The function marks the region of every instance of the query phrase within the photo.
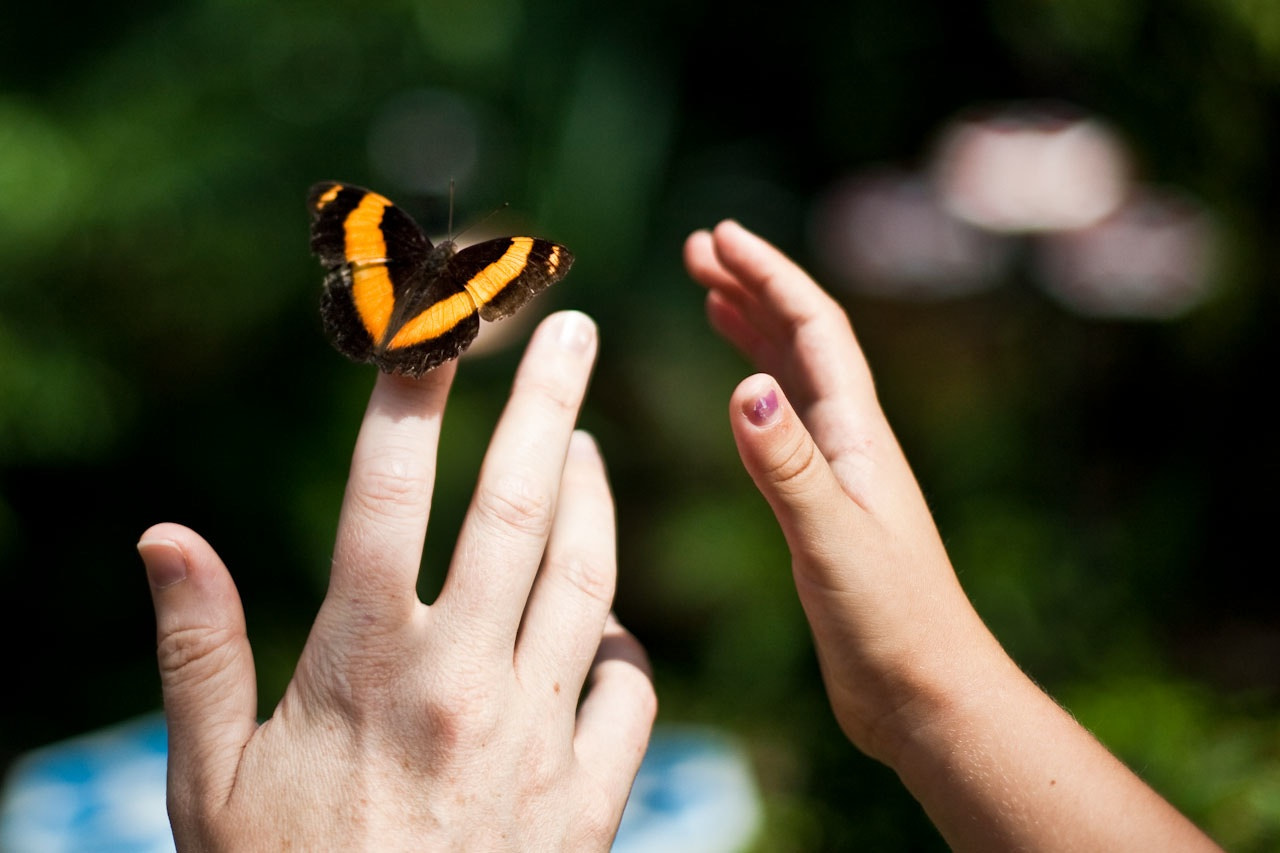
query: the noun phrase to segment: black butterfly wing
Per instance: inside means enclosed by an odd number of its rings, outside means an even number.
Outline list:
[[[565,246],[543,239],[521,236],[484,241],[459,251],[448,263],[447,275],[459,283],[472,296],[482,318],[491,321],[506,318],[528,303],[532,297],[562,279],[570,269],[574,258]]]
[[[325,181],[312,187],[307,202],[312,215],[311,247],[327,271],[322,301],[322,315],[327,332],[336,348],[356,361],[374,361],[383,371],[418,376],[461,353],[477,335],[480,317],[494,321],[511,315],[538,293],[565,276],[574,259],[563,245],[531,237],[498,238],[455,252],[451,242],[434,247],[414,220],[381,195],[353,185]]]
[[[311,248],[327,271],[321,309],[326,331],[336,348],[355,361],[371,361],[391,336],[395,307],[421,278],[421,272],[434,247],[413,219],[381,195],[353,185],[327,182],[314,185],[309,192],[308,207],[311,213]]]
[[[458,356],[478,336],[479,318],[474,301],[459,283],[443,272],[447,253],[452,248],[448,243],[434,249],[431,260],[423,267],[397,307],[388,339],[373,355],[373,359],[383,371],[418,377],[439,365]]]

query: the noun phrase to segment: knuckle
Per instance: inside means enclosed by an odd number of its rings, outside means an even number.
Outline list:
[[[500,727],[503,702],[497,687],[480,665],[459,665],[449,672],[443,673],[426,688],[421,704],[424,709],[424,717],[434,748],[442,755],[458,754],[465,750],[482,746],[492,740]]]
[[[883,470],[880,462],[887,444],[877,441],[871,434],[859,434],[848,438],[831,449],[829,460],[832,472],[836,477],[842,488],[856,503],[866,509],[873,509],[880,501],[877,496],[883,497],[883,490],[878,488],[883,478]]]
[[[548,557],[545,568],[549,576],[558,578],[579,593],[592,601],[608,606],[612,603],[614,592],[614,574],[609,565],[602,561],[578,556],[559,555]]]
[[[639,744],[642,752],[658,713],[659,701],[651,676],[637,664],[613,675],[620,682],[619,689],[625,691],[627,702],[625,721],[626,736]]]
[[[166,799],[167,811],[173,823],[177,849],[201,849],[202,845],[208,845],[208,839],[219,837],[222,833],[218,820],[218,810],[206,793],[182,774],[175,774],[167,786]]]
[[[301,671],[313,677],[306,679],[315,684],[321,684],[330,701],[357,718],[380,702],[379,698],[395,692],[404,672],[403,655],[399,653],[401,645],[387,644],[395,652],[377,652],[367,638],[347,638],[343,645],[334,644],[327,647],[324,654],[315,657],[305,654],[299,665]]]
[[[607,689],[625,698],[625,710],[618,717],[620,739],[638,744],[642,754],[658,710],[659,702],[653,680],[652,669],[643,647],[628,633],[605,636],[598,650],[591,677],[593,690],[601,686],[607,678],[610,685]]]
[[[549,532],[552,515],[552,497],[548,490],[539,488],[527,478],[515,476],[506,476],[489,488],[481,488],[476,495],[475,510],[486,524],[496,530],[507,530],[529,535],[544,536]]]
[[[828,294],[818,293],[811,308],[803,314],[789,319],[787,332],[797,349],[810,358],[825,358],[832,340],[853,335],[853,327],[846,309]]]
[[[803,491],[808,484],[809,476],[818,462],[818,449],[812,440],[802,434],[795,435],[789,445],[780,452],[768,460],[765,475],[779,492],[786,494],[795,494]]]
[[[853,329],[847,309],[829,293],[824,290],[819,290],[820,315],[824,317],[838,329]]]
[[[463,706],[438,700],[427,705],[425,719],[433,750],[439,755],[449,755],[461,750],[463,746],[472,740],[472,734],[476,727],[476,720]]]
[[[606,791],[606,787],[595,787],[585,797],[579,812],[574,849],[590,850],[607,849],[612,843],[616,832],[620,809],[613,799]]]
[[[548,407],[558,416],[571,415],[577,412],[581,390],[580,383],[572,380],[569,376],[558,374],[550,375],[538,372],[525,376],[520,383],[520,393],[535,401],[538,405]]]
[[[408,461],[406,453],[388,450],[368,458],[360,473],[358,487],[352,489],[351,498],[363,512],[373,516],[382,516],[397,519],[410,515],[420,514],[422,505],[429,498],[431,487],[431,478],[425,471]]]
[[[192,626],[170,631],[159,639],[157,645],[157,658],[161,674],[170,684],[207,679],[218,673],[231,662],[233,633],[226,628],[210,626]]]
[[[565,778],[565,768],[554,758],[558,753],[549,738],[532,735],[524,746],[524,756],[519,766],[521,782],[521,786],[526,794],[537,796],[545,795],[563,785]]]
[[[659,707],[656,690],[651,680],[647,677],[639,678],[640,684],[635,688],[634,703],[634,711],[643,728],[649,729],[656,719]]]

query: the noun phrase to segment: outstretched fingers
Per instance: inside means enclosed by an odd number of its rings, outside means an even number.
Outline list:
[[[871,374],[844,310],[792,261],[766,241],[732,221],[724,221],[709,231],[694,232],[685,244],[685,262],[692,276],[708,290],[707,311],[714,328],[750,358],[757,368],[775,376],[847,492],[857,498],[868,489],[862,480],[869,462],[906,468],[876,397]],[[897,478],[904,484],[912,479],[908,474]]]
[[[758,365],[775,364],[778,340],[785,336],[777,324],[760,306],[757,297],[748,290],[739,279],[722,264],[717,253],[715,236],[708,230],[699,230],[690,235],[684,246],[684,262],[691,276],[708,290],[706,308],[708,318],[713,328],[740,351],[743,355]]]
[[[732,220],[725,220],[710,231],[695,232],[686,246],[686,259],[692,275],[707,287],[729,293],[738,293],[753,300],[753,319],[763,326],[784,332],[822,317],[835,306],[834,301],[795,263],[772,245]]]
[[[535,331],[515,379],[512,392],[485,456],[473,500],[462,525],[451,566],[435,606],[474,647],[511,660],[518,628],[553,526],[570,439],[592,370],[597,346],[596,327],[588,316],[567,310],[550,316]]]
[[[614,507],[601,457],[593,440],[584,431],[573,434],[562,478],[558,505],[549,540],[521,623],[515,658],[517,674],[526,689],[571,708],[575,707],[592,661],[596,654],[612,603],[616,584],[616,546]]]
[[[812,406],[837,401],[864,408],[876,400],[870,373],[843,309],[791,260],[767,242],[733,221],[724,221],[710,231],[694,232],[685,245],[686,265],[694,279],[709,289],[707,311],[715,328],[752,359],[757,368],[779,377],[808,422]],[[820,444],[825,440],[823,423],[810,423]]]

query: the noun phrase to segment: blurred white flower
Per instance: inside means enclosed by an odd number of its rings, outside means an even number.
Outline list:
[[[949,215],[941,205],[932,184],[922,175],[882,169],[851,176],[832,187],[815,206],[810,225],[810,238],[820,264],[833,285],[863,293],[908,298],[936,298],[962,295],[980,291],[999,281],[1009,250],[1005,242]]]
[[[1060,302],[1077,313],[1095,316],[1168,319],[1181,315],[1200,304],[1210,293],[1215,249],[1215,226],[1205,209],[1184,194],[1145,188],[1139,190],[1109,218],[1086,228],[1044,235],[1035,257],[1039,283]]]
[[[1129,168],[1123,145],[1114,133],[1097,119],[1074,114],[1063,107],[1014,103],[992,114],[953,121],[943,130],[932,165],[943,203],[955,216],[985,228],[1003,232],[1029,232],[1087,227],[1111,214],[1128,194]]]

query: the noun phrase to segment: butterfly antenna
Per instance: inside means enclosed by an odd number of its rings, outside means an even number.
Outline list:
[[[455,239],[452,230],[453,215],[454,207],[454,201],[455,181],[451,177],[449,187],[448,225],[448,233],[451,241]]]
[[[483,223],[500,211],[506,209],[511,204],[508,202],[504,202],[496,207],[483,217],[477,221],[469,225],[461,232],[453,238],[455,240],[463,234],[475,227]]]

